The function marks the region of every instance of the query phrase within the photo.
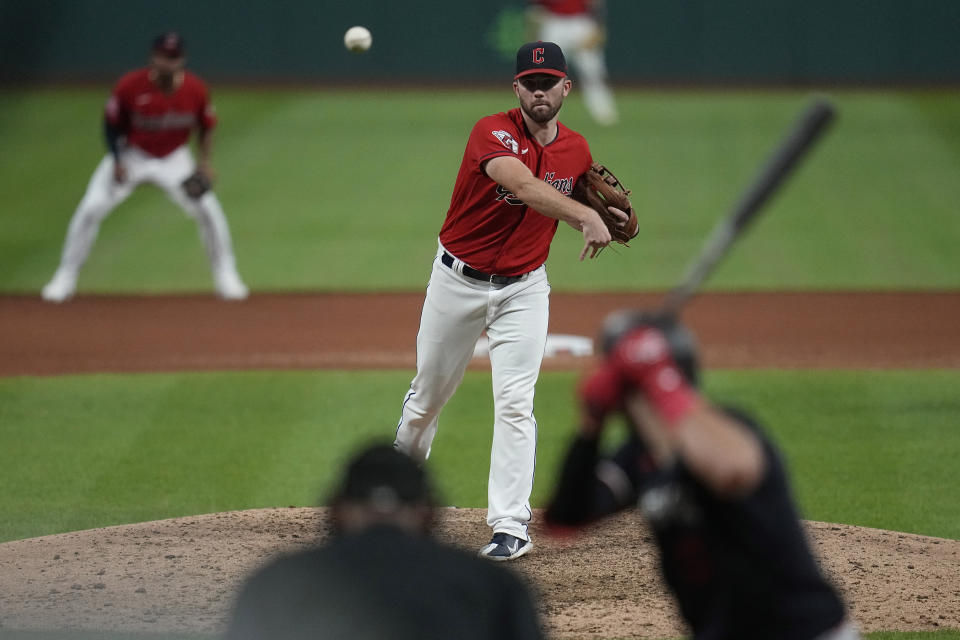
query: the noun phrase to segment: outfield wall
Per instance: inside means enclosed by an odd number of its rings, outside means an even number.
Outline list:
[[[192,66],[214,80],[287,81],[486,81],[500,79],[511,70],[511,52],[527,38],[523,0],[448,1],[356,0],[167,0],[1,0],[0,5],[0,81],[33,82],[103,80],[143,61],[151,35],[169,28],[179,29],[189,41]],[[609,67],[616,82],[701,83],[864,83],[956,83],[960,78],[960,47],[957,43],[960,5],[957,0],[609,0]],[[342,33],[352,24],[364,24],[374,32],[374,48],[362,57],[349,54],[342,48]]]

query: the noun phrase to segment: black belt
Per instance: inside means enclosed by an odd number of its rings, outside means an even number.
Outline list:
[[[463,264],[462,269],[462,274],[474,279],[499,285],[506,285],[522,280],[524,275],[511,276],[495,275],[485,273]],[[454,258],[449,253],[444,252],[441,258],[441,262],[448,267],[453,268]]]

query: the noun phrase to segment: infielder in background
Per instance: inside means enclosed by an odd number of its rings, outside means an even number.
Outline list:
[[[604,51],[606,40],[606,0],[532,0],[528,14],[538,39],[555,42],[567,53],[573,67],[574,75],[581,89],[587,109],[596,122],[602,125],[612,125],[618,121],[618,113],[614,97],[608,83]]]
[[[323,546],[277,558],[251,575],[237,598],[225,640],[312,640],[316,638],[362,640],[538,640],[543,637],[540,622],[530,591],[515,573],[435,540],[431,535],[435,511],[431,484],[424,470],[386,443],[372,446],[358,453],[348,466],[331,502],[332,536]]]
[[[860,634],[845,618],[844,606],[832,586],[823,577],[807,543],[792,498],[786,474],[776,449],[753,421],[737,409],[716,407],[697,392],[697,359],[692,335],[673,320],[651,315],[621,312],[607,318],[601,344],[605,357],[599,369],[582,381],[578,391],[582,411],[579,432],[569,448],[555,492],[545,516],[549,527],[580,526],[624,508],[637,505],[651,526],[660,552],[661,570],[696,640],[856,640]],[[610,458],[598,454],[598,441],[609,416],[623,412],[630,427],[626,444]]]
[[[547,337],[549,285],[544,265],[560,219],[583,233],[584,243],[580,258],[593,257],[611,241],[611,234],[596,211],[568,197],[578,177],[590,168],[591,154],[584,138],[558,122],[557,114],[571,87],[562,50],[552,42],[525,43],[517,53],[513,89],[521,107],[479,119],[469,137],[447,214],[439,235],[439,246],[426,294],[417,341],[417,373],[404,400],[394,446],[420,462],[428,458],[441,410],[459,385],[481,333],[487,332],[493,384],[495,418],[488,488],[488,524],[495,534],[480,554],[495,560],[512,560],[532,549],[528,528],[531,513],[529,500],[534,478],[537,426],[533,413],[534,392]],[[626,213],[614,211],[626,221]]]
[[[214,176],[209,162],[216,117],[204,82],[185,69],[185,53],[183,39],[177,33],[166,33],[154,39],[149,67],[127,73],[118,82],[105,107],[105,133],[108,152],[94,172],[84,196],[70,221],[59,267],[51,280],[42,290],[42,298],[52,302],[63,302],[75,293],[79,273],[96,238],[101,222],[142,183],[151,183],[159,187],[198,224],[210,263],[217,294],[223,298],[233,300],[246,298],[248,290],[237,273],[228,224],[219,201],[208,187]],[[189,150],[189,137],[195,129],[198,135],[199,166]],[[188,194],[184,181],[196,174],[191,183],[203,185]]]

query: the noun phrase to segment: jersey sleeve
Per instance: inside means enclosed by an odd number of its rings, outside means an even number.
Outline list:
[[[484,163],[496,157],[505,156],[519,157],[520,145],[515,125],[509,119],[501,114],[496,116],[488,116],[477,122],[470,134],[464,159],[468,161],[480,169]]]

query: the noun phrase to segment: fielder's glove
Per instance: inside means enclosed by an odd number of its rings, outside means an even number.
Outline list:
[[[627,246],[629,241],[638,234],[638,219],[628,197],[630,193],[604,165],[593,162],[590,168],[577,180],[571,195],[574,199],[596,210],[610,232],[614,241]],[[624,225],[622,220],[608,210],[607,206],[613,206],[625,212],[630,217]]]
[[[187,195],[193,199],[197,199],[210,190],[212,185],[211,181],[206,174],[198,170],[185,179],[181,185]]]

